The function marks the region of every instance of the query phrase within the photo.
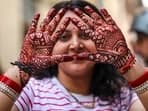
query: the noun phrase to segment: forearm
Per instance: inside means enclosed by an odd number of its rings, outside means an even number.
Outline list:
[[[140,61],[142,60],[136,59],[135,64],[130,68],[132,69],[128,70],[128,72],[122,75],[125,77],[126,80],[127,78],[128,82],[131,82],[137,79],[141,76],[142,76],[142,73],[143,75],[146,70],[148,71],[148,67],[147,69],[142,62]]]
[[[135,82],[133,83],[140,81],[138,79],[143,77],[144,79],[142,80],[147,81],[148,81],[147,78],[148,74],[146,74],[146,77],[144,76],[145,72],[148,72],[148,68],[144,67],[144,65],[137,60],[134,66],[125,74],[124,73],[124,77],[129,81],[127,82],[131,83]],[[141,91],[143,92],[138,94],[139,93],[137,93],[140,99],[143,104],[148,111],[148,90],[144,90],[146,91]]]
[[[139,95],[139,97],[141,101],[146,109],[146,111],[148,111],[148,91],[146,91],[146,92]]]
[[[12,98],[2,91],[0,91],[0,101],[1,99],[0,104],[0,111],[10,111],[10,110],[12,107],[14,103],[14,100]],[[12,80],[16,83],[21,87],[20,78],[19,74],[19,70],[17,66],[13,66],[9,68],[4,74],[4,76],[5,76]]]
[[[0,92],[0,101],[1,99],[0,104],[0,111],[10,111],[14,103],[15,102],[11,100],[13,99],[11,99],[6,95],[4,93]]]

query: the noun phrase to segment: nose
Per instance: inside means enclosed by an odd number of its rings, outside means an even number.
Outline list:
[[[84,45],[82,41],[81,41],[77,35],[74,35],[71,40],[69,48],[71,52],[79,53],[83,51],[84,51]]]

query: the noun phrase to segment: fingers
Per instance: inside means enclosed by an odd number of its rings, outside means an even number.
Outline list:
[[[114,20],[112,18],[109,13],[108,13],[106,9],[100,9],[98,12],[98,13],[94,11],[91,7],[87,6],[86,5],[84,9],[87,14],[88,12],[89,17],[90,15],[95,21],[96,19],[98,23],[102,23],[104,19],[106,23],[111,25],[115,24]]]
[[[51,65],[57,64],[62,62],[66,62],[74,60],[73,56],[72,55],[68,55],[64,54],[66,55],[62,54],[64,55],[52,55],[50,59]]]
[[[75,8],[73,11],[87,24],[92,28],[94,29],[95,27],[95,21],[88,16],[85,14],[87,13],[85,13],[78,8]]]
[[[80,60],[87,60],[99,63],[106,63],[113,64],[114,61],[117,60],[117,55],[111,54],[111,55],[105,52],[95,52],[93,53],[82,53],[78,54],[77,59]]]
[[[92,19],[98,22],[98,23],[102,23],[103,21],[102,17],[98,14],[100,13],[95,12],[91,7],[87,6],[84,7],[85,13],[86,13],[92,18],[94,18]]]
[[[64,62],[72,61],[73,60],[73,56],[71,55],[59,55],[45,56],[41,55],[43,56],[37,56],[34,58],[33,58],[32,62],[34,66],[38,69],[44,69],[59,63]]]
[[[61,23],[59,27],[51,37],[50,40],[54,42],[52,43],[55,43],[60,35],[62,35],[65,30],[67,27],[70,21],[70,18],[68,17],[66,18],[65,19],[62,23]]]
[[[62,18],[66,11],[66,9],[61,9],[53,19],[48,25],[46,31],[48,31],[49,35],[52,35],[58,24],[59,23],[60,23],[61,18]]]
[[[110,15],[107,11],[106,9],[100,9],[100,11],[99,11],[102,17],[103,17],[107,24],[114,25],[115,23],[111,16]]]
[[[38,13],[36,14],[35,14],[31,24],[29,27],[27,34],[30,34],[36,32],[37,25],[39,20],[40,14]]]
[[[129,51],[131,50],[129,50],[127,55],[125,56],[120,57],[120,59],[117,59],[119,60],[115,62],[114,65],[119,71],[121,74],[125,74],[125,72],[127,72],[133,65],[134,63],[135,65],[135,59],[134,55]]]
[[[72,23],[76,25],[79,29],[90,37],[94,36],[92,35],[94,34],[92,29],[87,25],[81,21],[76,18],[71,18]]]
[[[44,19],[40,26],[40,30],[42,31],[45,31],[46,27],[50,22],[52,20],[56,13],[56,10],[53,8],[49,10],[46,17]]]

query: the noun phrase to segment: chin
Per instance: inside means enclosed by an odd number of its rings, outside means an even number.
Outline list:
[[[77,67],[73,66],[75,67],[68,67],[70,68],[66,71],[65,72],[70,75],[74,77],[83,77],[87,75],[88,75],[88,70],[87,72],[88,67],[87,69],[83,67],[79,67],[81,66]]]
[[[66,73],[68,73],[72,75],[83,76],[81,75],[86,75],[89,71],[93,69],[94,65],[95,64],[89,61],[70,61],[72,62],[62,63],[60,65],[61,69]]]
[[[72,71],[70,72],[83,72],[88,69],[88,67],[84,65],[80,64],[79,65],[77,64],[75,65],[71,65],[68,69]]]
[[[70,64],[67,64],[67,69],[73,71],[79,71],[87,69],[89,67],[85,64],[81,64],[83,63],[79,64],[81,63],[74,63]],[[65,68],[66,68],[66,67],[65,66]]]

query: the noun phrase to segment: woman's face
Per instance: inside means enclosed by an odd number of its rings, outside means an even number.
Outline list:
[[[65,54],[72,55],[84,52],[96,52],[96,48],[94,43],[88,36],[83,33],[71,22],[70,22],[65,31],[59,38],[53,49],[52,55],[53,54]],[[84,60],[72,60],[74,61],[60,63],[58,66],[58,69],[59,73],[64,73],[69,74],[75,76],[81,76],[85,74],[86,75],[87,73],[91,73],[95,64],[95,63],[90,61]],[[61,20],[59,24],[66,18],[64,17],[75,17],[79,19],[81,19],[71,11],[67,11],[63,18]]]

